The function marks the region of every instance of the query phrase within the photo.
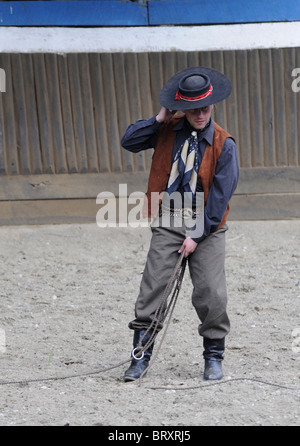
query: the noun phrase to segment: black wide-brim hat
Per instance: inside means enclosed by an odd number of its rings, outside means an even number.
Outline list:
[[[186,110],[204,107],[220,102],[230,95],[232,88],[229,79],[223,74],[215,69],[204,67],[191,67],[181,71],[172,76],[162,89],[159,96],[160,104],[170,110]]]

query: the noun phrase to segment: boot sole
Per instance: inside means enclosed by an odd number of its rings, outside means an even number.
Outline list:
[[[132,382],[138,380],[136,379],[140,379],[138,378],[124,377],[124,382]]]
[[[124,382],[131,382],[135,381],[139,379],[141,375],[139,377],[135,378],[130,376],[124,375]],[[146,371],[143,375],[143,377],[145,377],[147,373]]]

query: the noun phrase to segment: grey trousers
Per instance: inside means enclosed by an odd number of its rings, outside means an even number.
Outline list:
[[[224,270],[225,256],[225,232],[227,228],[226,224],[223,228],[211,234],[198,244],[197,248],[188,258],[188,264],[193,287],[192,302],[200,321],[198,329],[200,335],[210,339],[223,339],[228,333],[230,329],[230,322],[226,311],[227,303],[226,279]],[[129,323],[129,328],[136,330],[147,329],[151,323],[167,283],[179,257],[178,251],[186,236],[186,227],[153,227],[150,246],[137,300],[135,306],[135,319]]]

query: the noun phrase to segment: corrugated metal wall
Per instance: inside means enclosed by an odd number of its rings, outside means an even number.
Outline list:
[[[238,144],[240,165],[245,171],[261,168],[299,167],[300,95],[292,90],[292,70],[300,65],[300,48],[239,51],[143,53],[85,54],[0,54],[0,65],[6,72],[6,93],[0,93],[0,174],[1,184],[5,185],[5,178],[15,182],[27,175],[45,175],[66,174],[99,174],[109,182],[107,173],[122,174],[128,172],[148,172],[151,160],[151,153],[144,153],[134,156],[120,148],[120,139],[128,124],[139,118],[148,118],[159,110],[158,95],[163,84],[177,71],[186,67],[200,65],[213,67],[225,73],[233,83],[233,92],[228,100],[216,105],[215,120],[234,136]],[[1,200],[19,200],[17,192],[13,193],[4,187],[0,195]],[[23,194],[22,199],[34,199],[33,193]],[[71,198],[77,198],[74,190]],[[300,192],[297,186],[294,192]],[[48,198],[56,198],[50,194]]]

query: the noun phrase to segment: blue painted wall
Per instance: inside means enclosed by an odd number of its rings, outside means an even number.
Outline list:
[[[218,24],[241,23],[273,22],[284,21],[295,21],[300,20],[300,0],[186,0],[184,1],[174,0],[164,1],[149,1],[149,25],[174,24]]]
[[[249,23],[266,22],[296,21],[300,20],[300,0],[185,0],[138,0],[134,1],[124,0],[72,0],[66,1],[62,0],[44,1],[0,1],[0,26],[137,26],[211,24]]]
[[[147,7],[131,1],[111,0],[112,1],[102,0],[95,1],[89,0],[77,0],[67,1],[60,0],[56,1],[0,1],[0,25],[3,26],[137,26],[148,25],[148,20]]]

